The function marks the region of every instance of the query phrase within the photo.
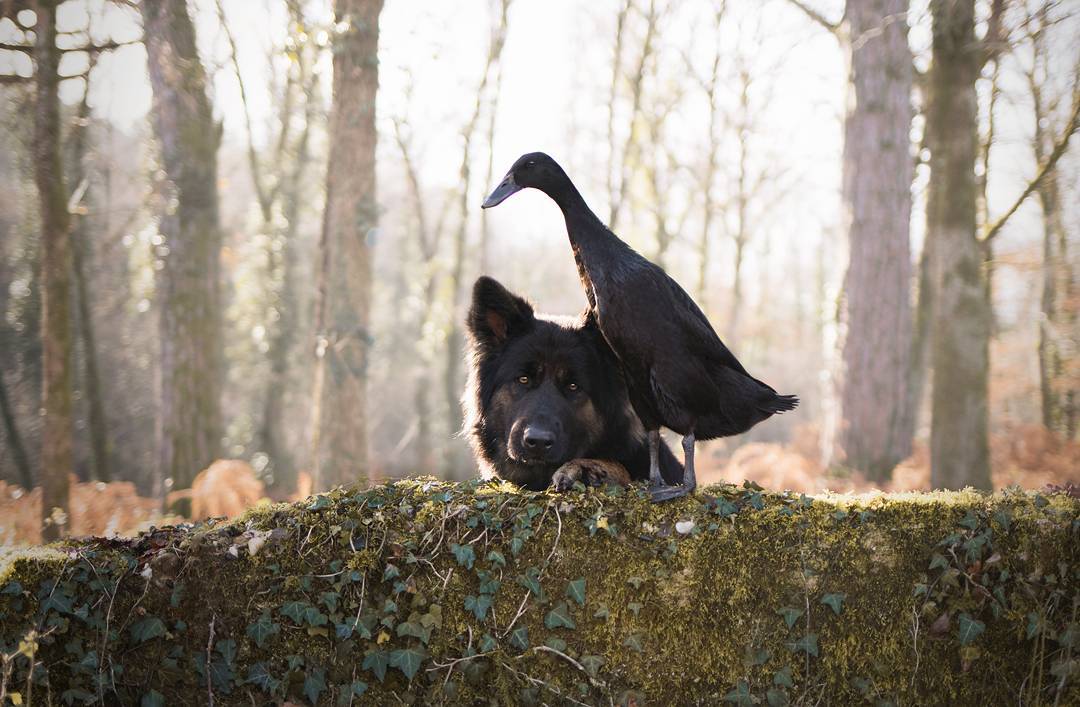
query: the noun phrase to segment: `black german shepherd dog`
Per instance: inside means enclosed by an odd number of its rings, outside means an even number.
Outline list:
[[[620,464],[634,481],[649,479],[649,453],[645,431],[633,411],[617,361],[591,318],[537,317],[531,305],[490,277],[481,277],[475,282],[468,319],[468,382],[462,402],[465,415],[465,430],[484,476],[496,476],[536,491],[553,485],[563,490],[577,480],[593,485],[608,481],[626,483],[625,475],[610,470]],[[661,443],[659,458],[662,475],[668,484],[681,483],[683,468],[666,445]]]

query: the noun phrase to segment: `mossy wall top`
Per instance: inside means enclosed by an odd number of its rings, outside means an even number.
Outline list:
[[[0,703],[137,704],[524,704],[1080,704],[1078,500],[1009,490],[988,497],[972,492],[814,498],[723,485],[674,503],[653,506],[639,489],[578,490],[569,494],[531,493],[488,482],[446,483],[420,478],[365,490],[340,490],[296,504],[261,507],[236,522],[160,529],[130,541],[88,539],[14,557],[0,574],[0,648],[4,655]]]

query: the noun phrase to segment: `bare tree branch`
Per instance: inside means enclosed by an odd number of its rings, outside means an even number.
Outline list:
[[[1063,132],[1043,165],[1039,167],[1035,176],[1008,210],[991,225],[981,240],[984,243],[988,242],[998,234],[1007,222],[1023,203],[1039,186],[1042,181],[1066,152],[1072,135],[1080,128],[1080,94],[1074,96],[1071,116]]]
[[[839,35],[841,22],[833,22],[829,20],[821,13],[804,3],[803,0],[787,0],[790,4],[798,9],[802,12],[810,19],[835,35]]]
[[[272,218],[271,212],[272,202],[263,180],[263,175],[254,144],[251,115],[245,82],[239,65],[236,41],[226,17],[221,0],[216,0],[215,5],[220,22],[230,48],[230,59],[239,88],[247,137],[247,149],[253,184],[264,222],[269,223]]]

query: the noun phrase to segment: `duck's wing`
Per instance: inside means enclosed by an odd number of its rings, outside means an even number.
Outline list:
[[[676,281],[658,268],[660,274],[666,281],[667,288],[671,294],[673,305],[673,312],[687,340],[697,351],[715,363],[732,369],[744,375],[749,376],[747,371],[720,339],[705,315],[694,301]]]

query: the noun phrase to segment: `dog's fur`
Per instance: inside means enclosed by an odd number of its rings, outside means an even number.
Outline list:
[[[632,480],[648,479],[649,459],[645,433],[630,405],[617,361],[592,320],[536,316],[531,305],[490,277],[480,277],[475,284],[467,322],[469,358],[467,387],[463,399],[465,429],[484,475],[497,476],[536,491],[553,484],[562,489],[577,480],[595,484],[607,481],[626,482],[610,462],[623,466]],[[666,445],[660,445],[661,472],[669,485],[681,482],[683,469]]]

